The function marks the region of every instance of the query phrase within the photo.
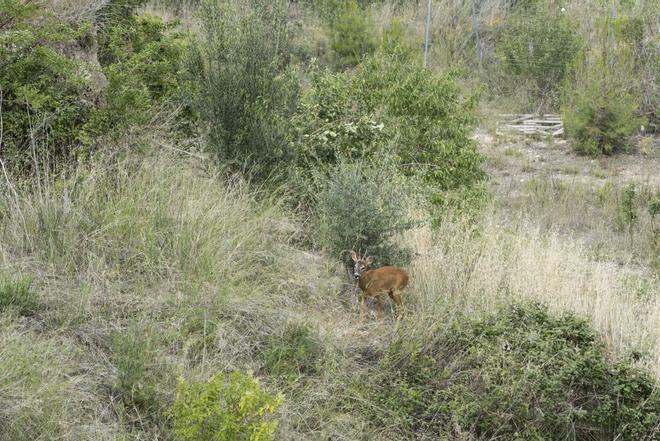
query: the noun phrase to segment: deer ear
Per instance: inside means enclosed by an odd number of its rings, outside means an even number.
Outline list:
[[[373,262],[373,258],[372,256],[368,256],[365,260],[365,262],[368,266],[369,265]]]
[[[359,260],[357,255],[354,250],[353,252],[352,249],[350,252],[352,260],[356,262]]]

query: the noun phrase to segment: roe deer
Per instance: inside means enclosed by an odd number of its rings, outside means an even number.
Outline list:
[[[402,290],[407,286],[409,278],[407,273],[403,269],[391,266],[387,266],[372,270],[368,270],[369,265],[373,262],[373,257],[369,256],[364,256],[360,258],[355,251],[350,251],[352,259],[355,263],[354,272],[354,276],[361,290],[360,311],[360,319],[363,320],[365,313],[365,297],[374,297],[377,303],[377,316],[380,321],[382,318],[382,295],[387,293],[397,306],[397,318],[400,319],[403,314]]]

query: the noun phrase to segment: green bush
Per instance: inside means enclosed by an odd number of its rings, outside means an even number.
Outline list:
[[[582,43],[575,23],[568,15],[552,13],[539,5],[535,7],[529,8],[518,7],[503,29],[496,42],[495,58],[501,73],[496,76],[496,88],[507,94],[518,93],[521,88],[525,88],[528,101],[526,105],[531,110],[537,110],[541,105],[543,109],[557,110],[562,82]]]
[[[373,27],[368,15],[358,4],[355,0],[343,0],[336,11],[336,15],[331,23],[331,47],[336,55],[335,65],[340,68],[352,67],[358,65],[366,55],[373,53],[376,47],[376,41],[372,35]]]
[[[617,40],[626,44],[631,49],[633,60],[633,68],[635,79],[639,81],[641,99],[639,113],[647,118],[647,132],[651,133],[656,132],[660,129],[660,114],[658,110],[658,102],[660,102],[660,90],[657,86],[660,82],[660,59],[657,55],[657,41],[656,36],[657,22],[655,14],[651,11],[654,7],[649,4],[641,4],[641,10],[636,10],[635,15],[623,15],[611,19],[612,27]]]
[[[618,215],[619,223],[628,230],[629,233],[632,233],[634,227],[638,220],[637,205],[636,207],[637,192],[635,184],[629,184],[625,189],[622,195],[622,199],[619,208]]]
[[[655,220],[660,218],[660,193],[651,199],[648,204],[648,211],[651,217],[651,223],[650,240],[652,253],[651,262],[652,267],[660,271],[660,223]]]
[[[95,28],[91,23],[69,24],[51,13],[47,2],[6,0],[0,4],[0,60],[0,90],[3,119],[3,147],[12,164],[18,167],[26,165],[36,150],[40,156],[51,159],[65,157],[82,144],[91,144],[100,136],[117,129],[147,123],[153,119],[155,105],[173,107],[180,90],[179,61],[185,48],[183,35],[172,31],[173,24],[165,24],[159,18],[135,15],[136,8],[145,2],[138,0],[112,1],[99,11],[98,30],[98,54],[95,42]],[[97,54],[102,67],[96,63]]]
[[[283,402],[284,397],[280,395],[275,396],[264,391],[250,373],[244,375],[234,371],[226,382],[224,374],[217,374],[204,384],[196,383],[189,384],[183,378],[179,381],[176,398],[170,410],[173,431],[181,441],[271,441],[278,422],[268,417],[275,412]]]
[[[397,264],[404,265],[410,261],[410,252],[397,243],[397,235],[412,227],[413,223],[409,221],[409,208],[408,185],[403,177],[388,163],[379,163],[363,160],[352,162],[344,160],[322,172],[316,171],[313,206],[318,220],[315,233],[319,243],[333,255],[342,258],[346,264],[351,265],[347,250],[354,250],[374,256],[377,265]]]
[[[288,141],[290,115],[294,112],[297,99],[298,81],[289,64],[290,53],[287,23],[287,2],[283,0],[272,1],[262,0],[252,0],[240,8],[218,0],[208,0],[202,3],[199,16],[202,23],[201,37],[191,45],[188,66],[194,106],[208,133],[208,148],[221,164],[234,168],[246,166],[259,175],[266,175],[289,156]]]
[[[89,141],[112,130],[117,130],[146,124],[154,119],[155,108],[159,106],[172,112],[181,97],[182,78],[180,74],[181,62],[186,49],[185,35],[175,31],[176,22],[164,23],[161,18],[147,15],[137,16],[134,11],[138,4],[119,9],[124,15],[118,16],[117,2],[111,2],[102,12],[115,19],[106,18],[100,34],[99,55],[108,82],[103,94],[103,105],[93,115],[85,130]]]
[[[397,56],[404,61],[411,62],[418,62],[417,58],[421,52],[417,50],[408,38],[406,34],[406,27],[403,21],[397,19],[393,19],[388,26],[384,29],[381,41],[378,50],[386,54]]]
[[[459,432],[474,434],[477,439],[562,439],[569,438],[578,440],[609,439],[633,440],[654,439],[660,414],[660,394],[651,375],[633,367],[629,361],[609,361],[604,345],[586,322],[572,315],[552,316],[543,305],[511,305],[488,317],[479,320],[464,318],[447,327],[417,327],[418,335],[409,329],[403,330],[377,368],[382,374],[371,379],[366,396],[377,404],[374,408],[380,416],[387,415],[389,424],[400,424],[410,432],[439,436]]]
[[[35,312],[38,307],[38,299],[36,293],[31,289],[32,279],[26,276],[16,277],[8,277],[0,274],[0,311],[7,309],[11,309],[15,310],[22,315],[29,315]]]
[[[117,44],[124,45],[127,39],[125,35],[122,35],[116,30],[123,29],[129,34],[133,33],[129,30],[135,22],[135,16],[137,9],[147,3],[149,0],[108,0],[104,6],[99,10],[97,15],[98,29],[97,35],[98,49],[98,58],[100,63],[105,66],[114,63],[118,61],[118,56],[122,57],[127,55],[117,51]]]
[[[431,198],[432,205],[430,213],[432,226],[436,227],[448,220],[468,219],[475,221],[479,215],[481,209],[485,207],[488,202],[492,200],[492,196],[488,191],[485,182],[468,187],[463,187],[453,190],[434,193]]]
[[[2,140],[5,156],[15,159],[17,168],[28,159],[32,148],[45,146],[50,157],[66,155],[79,138],[81,130],[94,106],[94,95],[88,75],[89,66],[83,62],[67,56],[59,48],[76,46],[78,41],[89,29],[87,24],[77,30],[48,12],[45,2],[39,1],[26,2],[18,0],[5,0],[0,3],[0,92],[0,101],[2,109]]]
[[[318,164],[336,164],[340,157],[358,158],[380,158],[386,153],[403,173],[423,180],[436,193],[463,187],[470,187],[481,181],[485,176],[481,168],[482,159],[471,136],[475,121],[476,94],[464,99],[457,83],[456,75],[435,73],[414,62],[405,61],[396,55],[381,53],[366,59],[356,70],[342,73],[317,72],[312,75],[312,86],[302,99],[294,123],[296,130],[296,149],[300,166],[303,171]]]
[[[660,215],[660,195],[656,196],[654,196],[649,202],[648,207],[648,211],[652,218],[654,218],[659,215]]]
[[[576,152],[589,155],[610,154],[627,149],[626,140],[632,134],[644,123],[644,119],[637,116],[641,99],[638,82],[635,78],[633,70],[633,58],[629,47],[624,42],[616,42],[610,34],[607,20],[601,31],[599,44],[590,51],[586,51],[576,60],[575,67],[566,84],[563,98],[562,115],[567,136],[573,141],[573,147]]]
[[[294,380],[302,375],[313,375],[318,372],[322,358],[322,347],[317,338],[313,335],[310,327],[305,323],[290,323],[284,329],[282,335],[269,337],[264,352],[264,361],[265,367],[269,374],[281,377],[290,380]]]

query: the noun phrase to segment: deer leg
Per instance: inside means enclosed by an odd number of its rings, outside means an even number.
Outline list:
[[[391,300],[396,304],[397,304],[397,302],[394,296],[394,290],[392,289],[388,291],[388,294]],[[397,308],[397,312],[398,314],[398,310]]]
[[[377,317],[379,321],[382,321],[383,315],[383,304],[381,295],[377,295],[379,296],[376,296],[377,306]]]
[[[361,294],[360,305],[360,322],[362,322],[364,321],[365,313],[365,297],[364,293]]]
[[[399,291],[395,291],[392,295],[393,300],[397,306],[397,319],[401,319],[403,316],[405,311],[402,300],[402,293]]]

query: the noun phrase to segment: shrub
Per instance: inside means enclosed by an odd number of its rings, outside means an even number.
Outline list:
[[[179,63],[184,47],[184,37],[172,30],[173,25],[149,16],[138,18],[134,10],[145,1],[137,0],[111,1],[99,11],[98,34],[91,23],[70,24],[52,14],[46,1],[25,2],[10,0],[0,4],[0,15],[4,18],[0,25],[0,90],[3,119],[3,142],[8,157],[16,158],[17,166],[25,165],[34,149],[48,159],[66,157],[82,144],[90,144],[110,130],[147,123],[153,119],[153,106],[168,103],[178,97],[180,85]],[[102,66],[98,66],[95,35],[98,35],[98,58]]]
[[[378,415],[388,415],[390,425],[393,417],[413,432],[438,435],[464,432],[473,434],[479,439],[490,439],[497,436],[506,439],[615,439],[630,440],[653,439],[660,413],[660,396],[650,375],[633,367],[629,361],[611,361],[606,357],[604,345],[584,320],[571,315],[553,317],[543,305],[515,305],[502,308],[495,314],[479,320],[463,319],[444,329],[418,326],[419,334],[412,336],[409,329],[401,333],[377,367],[384,374],[372,380],[369,395],[378,405]]]
[[[619,207],[618,217],[621,224],[625,227],[627,227],[629,234],[632,234],[633,228],[638,220],[638,216],[636,204],[637,194],[636,186],[633,184],[629,184],[625,189],[623,193],[621,203]]]
[[[649,214],[650,214],[652,218],[654,218],[659,215],[660,215],[660,194],[659,196],[655,196],[649,201],[648,208]]]
[[[396,264],[405,265],[410,260],[410,252],[397,243],[396,236],[414,225],[408,220],[408,201],[407,188],[403,178],[387,163],[377,163],[364,160],[353,162],[344,160],[322,172],[317,172],[313,206],[318,218],[317,240],[334,256],[341,256],[347,265],[351,263],[346,250],[355,250],[375,256],[376,265]]]
[[[13,309],[22,315],[28,315],[34,313],[38,307],[38,300],[35,292],[31,289],[32,279],[26,276],[14,277],[8,277],[0,274],[0,310]]]
[[[367,14],[358,4],[355,0],[346,0],[341,3],[331,24],[331,47],[336,55],[335,65],[340,68],[352,67],[358,65],[366,55],[373,53],[376,47],[376,43],[372,34],[373,24],[371,23]]]
[[[648,211],[651,217],[651,241],[650,239],[652,253],[651,262],[652,267],[660,271],[660,223],[656,223],[656,219],[660,218],[660,195],[656,195],[648,202]]]
[[[431,198],[431,222],[434,227],[439,226],[442,222],[459,219],[476,221],[482,208],[491,200],[492,196],[488,191],[484,182],[470,187],[464,187],[454,190],[434,193]]]
[[[501,74],[497,76],[498,87],[503,87],[505,93],[511,93],[525,87],[529,108],[536,110],[541,106],[546,109],[557,109],[562,82],[581,46],[581,42],[574,21],[566,15],[553,13],[538,5],[530,8],[518,7],[503,29],[497,41],[495,55]]]
[[[98,45],[98,56],[99,62],[103,65],[108,65],[117,62],[119,57],[127,56],[128,54],[117,51],[117,44],[125,45],[126,36],[118,33],[116,29],[125,29],[130,34],[129,28],[135,23],[135,14],[138,8],[148,2],[148,0],[108,0],[97,15],[98,27],[97,37]]]
[[[563,99],[562,114],[567,135],[573,142],[573,147],[576,152],[590,155],[609,154],[626,149],[626,139],[645,121],[637,116],[640,100],[639,86],[633,73],[633,59],[629,48],[623,43],[612,43],[613,39],[606,30],[601,30],[600,43],[593,50],[584,52],[576,61],[575,67],[566,85]],[[606,20],[604,28],[609,28]]]
[[[262,390],[258,382],[250,373],[244,375],[234,371],[226,382],[224,374],[217,374],[204,384],[196,383],[188,383],[182,379],[178,382],[176,398],[170,410],[173,431],[182,441],[268,441],[272,439],[278,422],[268,417],[279,408],[284,399],[282,395],[276,396]]]
[[[241,8],[216,0],[207,0],[201,5],[200,16],[203,25],[200,39],[192,44],[188,62],[188,72],[190,76],[194,106],[201,120],[206,123],[208,134],[208,149],[220,162],[234,168],[245,165],[254,170],[256,175],[264,176],[273,171],[275,165],[287,160],[289,152],[288,145],[289,119],[295,108],[298,86],[297,79],[289,65],[289,39],[286,19],[287,1],[252,0]]]
[[[110,130],[143,125],[154,119],[154,107],[159,106],[169,107],[172,112],[181,97],[182,78],[180,74],[181,63],[186,43],[185,35],[173,30],[177,23],[165,23],[158,17],[147,15],[138,17],[134,12],[139,2],[135,2],[117,10],[119,2],[112,2],[101,12],[106,15],[100,34],[99,58],[103,63],[103,71],[107,79],[107,85],[103,94],[104,104],[93,115],[90,122],[85,128],[88,142]]]
[[[635,79],[639,81],[640,91],[640,106],[639,113],[647,118],[648,122],[647,129],[648,133],[657,132],[660,127],[660,115],[658,111],[658,103],[660,99],[660,91],[657,85],[660,81],[660,59],[657,55],[657,44],[654,36],[657,28],[657,22],[654,15],[646,8],[654,8],[644,3],[634,16],[628,15],[623,15],[616,18],[611,18],[612,28],[617,40],[626,44],[632,52]]]
[[[43,1],[26,2],[17,0],[7,0],[0,3],[0,76],[0,104],[2,112],[2,141],[6,157],[15,158],[18,166],[28,160],[30,149],[46,145],[50,158],[69,154],[71,146],[78,141],[81,129],[94,107],[94,96],[88,76],[90,66],[64,54],[61,48],[77,46],[77,40],[89,30],[86,26],[76,29],[49,13]]]
[[[416,177],[428,184],[434,193],[475,185],[485,177],[481,167],[482,157],[477,151],[475,142],[470,138],[475,122],[476,94],[464,99],[457,84],[455,73],[438,74],[424,68],[419,64],[403,60],[396,55],[382,53],[366,59],[355,71],[339,73],[317,72],[312,76],[312,87],[303,98],[294,122],[296,129],[296,147],[301,170],[308,169],[316,164],[336,164],[340,157],[358,158],[381,158],[386,151],[394,165],[407,175]]]
[[[405,25],[403,21],[394,18],[389,25],[384,29],[381,42],[380,41],[379,50],[384,53],[397,56],[403,60],[409,62],[417,62],[416,58],[419,55],[414,46],[407,37]]]
[[[265,369],[271,374],[290,380],[294,380],[301,375],[312,375],[318,372],[322,357],[322,347],[316,337],[312,333],[310,326],[305,323],[290,323],[284,329],[282,335],[268,337],[264,354]]]

